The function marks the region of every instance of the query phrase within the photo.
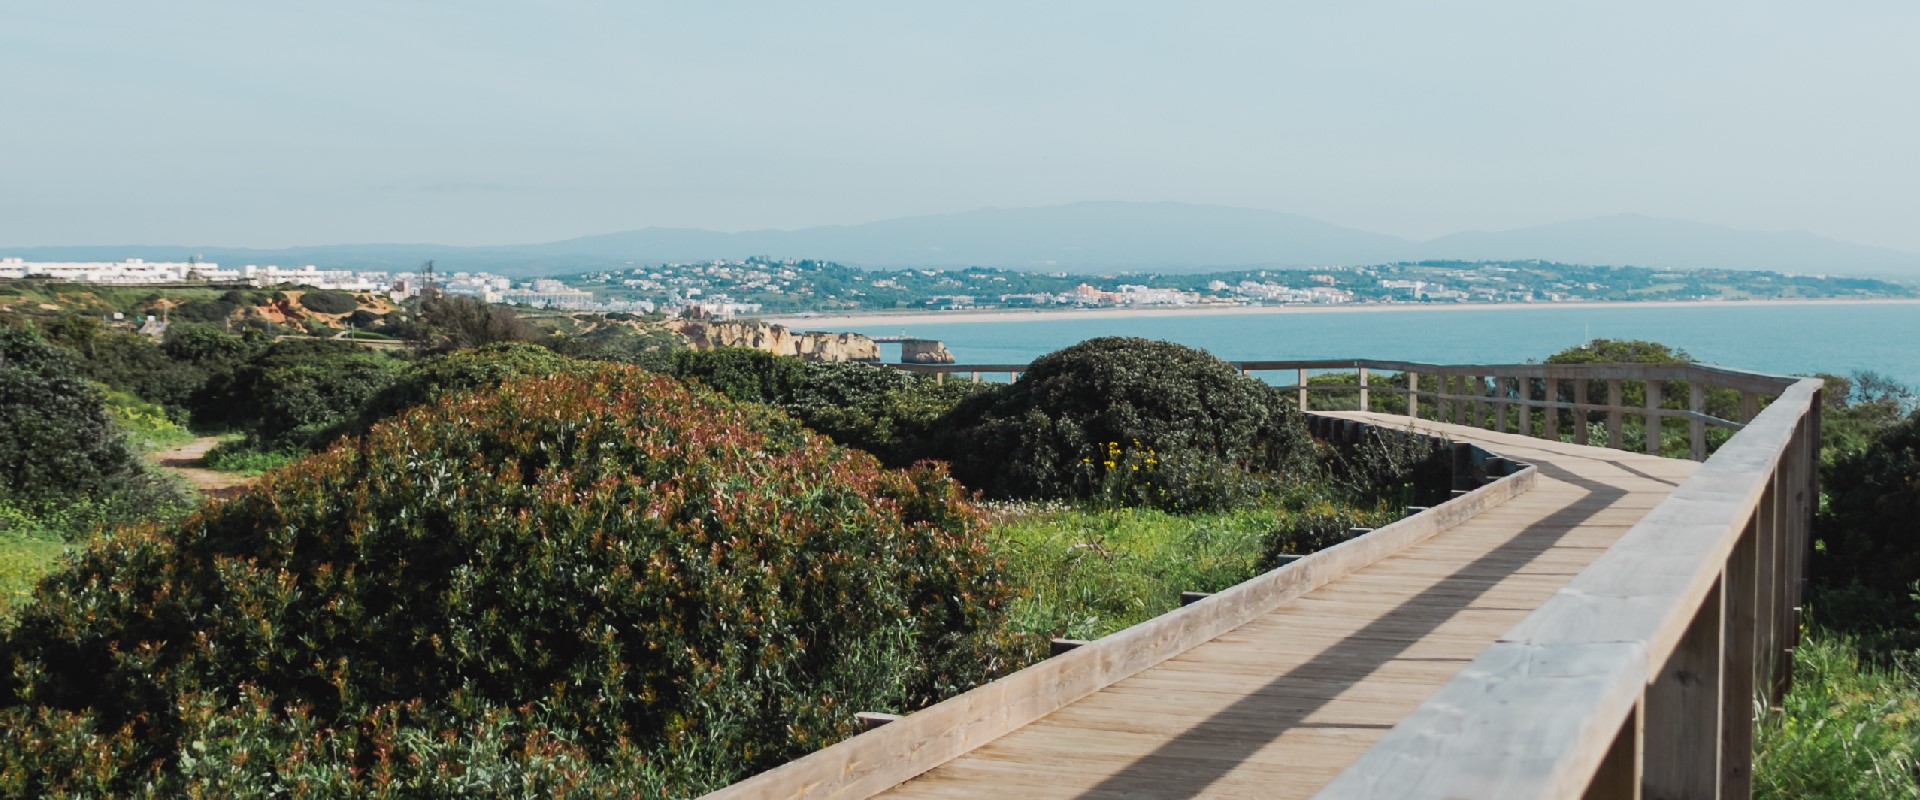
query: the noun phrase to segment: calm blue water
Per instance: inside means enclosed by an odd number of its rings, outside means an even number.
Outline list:
[[[1679,347],[1705,363],[1776,374],[1876,370],[1910,386],[1920,387],[1920,304],[1840,304],[1795,306],[1737,305],[1698,307],[1542,307],[1487,309],[1289,313],[1165,317],[960,321],[921,325],[877,324],[849,328],[870,335],[905,334],[944,341],[961,363],[1026,363],[1045,353],[1097,336],[1126,335],[1169,340],[1205,349],[1227,360],[1263,359],[1376,358],[1442,363],[1515,363],[1541,359],[1591,338],[1644,339]]]

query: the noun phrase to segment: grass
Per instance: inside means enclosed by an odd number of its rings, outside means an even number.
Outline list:
[[[1177,608],[1181,591],[1218,591],[1245,580],[1260,571],[1263,538],[1281,523],[1286,513],[1277,509],[1248,509],[1225,512],[1176,515],[1142,508],[1094,509],[1069,506],[996,505],[993,539],[1015,582],[1029,590],[1011,609],[1010,624],[1017,630],[1064,638],[1094,639]]]
[[[202,466],[213,471],[252,476],[256,476],[296,460],[301,455],[282,451],[265,451],[254,448],[245,438],[231,438],[215,446],[202,457]]]
[[[1766,716],[1755,733],[1755,798],[1920,798],[1920,779],[1916,778],[1916,753],[1920,753],[1920,666],[1920,657],[1905,652],[1882,664],[1863,659],[1858,640],[1813,626],[1795,649],[1794,684],[1777,713]]]
[[[58,566],[69,546],[56,538],[51,540],[20,531],[0,530],[0,631],[6,628],[19,608],[31,599],[31,591],[38,580]]]

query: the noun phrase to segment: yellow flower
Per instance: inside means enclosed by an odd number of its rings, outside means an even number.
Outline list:
[[[1106,467],[1110,469],[1116,467],[1116,462],[1111,460],[1107,460],[1103,462]]]

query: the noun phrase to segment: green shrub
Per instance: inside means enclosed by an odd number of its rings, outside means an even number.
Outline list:
[[[196,403],[196,422],[245,431],[254,441],[255,449],[276,450],[320,444],[335,427],[354,419],[369,400],[394,381],[402,365],[393,358],[340,340],[289,340],[276,342],[231,374],[209,384]]]
[[[931,440],[946,413],[984,387],[962,382],[940,383],[931,377],[861,362],[811,362],[748,348],[717,348],[701,351],[684,350],[673,353],[670,371],[681,379],[696,381],[734,399],[784,408],[808,426],[840,443],[872,453],[890,466],[905,466],[937,455]]]
[[[358,307],[358,302],[353,294],[347,292],[327,290],[312,290],[303,293],[299,301],[302,306],[314,312],[332,315],[353,313]]]
[[[1815,520],[1815,551],[1808,568],[1815,590],[1822,593],[1828,623],[1853,631],[1868,632],[1886,626],[1910,631],[1917,606],[1910,588],[1920,575],[1920,496],[1920,415],[1919,411],[1878,433],[1864,449],[1842,454],[1822,469],[1821,486],[1828,496]]]
[[[805,362],[800,379],[783,406],[809,427],[841,443],[871,452],[889,466],[902,467],[933,456],[931,440],[943,415],[985,387],[963,382],[938,383],[930,376],[914,374],[884,366],[855,362]]]
[[[0,329],[0,501],[40,510],[77,496],[111,494],[142,473],[141,461],[105,407],[105,395],[80,376],[80,367],[67,355],[25,328]]]
[[[781,356],[752,348],[724,347],[704,350],[686,350],[673,353],[672,374],[684,380],[694,380],[715,391],[737,400],[775,406],[784,406],[793,400],[796,391],[806,378],[805,362],[793,357]]]
[[[1275,389],[1245,376],[1225,362],[1194,348],[1136,338],[1101,338],[1087,341],[1037,359],[1018,381],[962,402],[940,425],[949,433],[941,448],[961,481],[994,497],[1079,497],[1089,492],[1081,470],[1090,454],[1100,452],[1110,443],[1135,443],[1158,453],[1160,459],[1202,475],[1230,469],[1280,475],[1306,469],[1312,461],[1311,441],[1298,410]]]
[[[228,784],[352,794],[393,781],[407,794],[449,796],[509,786],[596,794],[692,796],[848,735],[855,710],[906,710],[972,686],[1004,668],[1015,644],[999,637],[1009,593],[980,536],[981,520],[941,470],[883,471],[871,457],[824,442],[787,417],[627,368],[609,367],[593,375],[554,375],[442,400],[377,425],[364,437],[269,474],[243,494],[174,524],[124,530],[46,581],[0,649],[0,771],[12,794],[238,792]]]

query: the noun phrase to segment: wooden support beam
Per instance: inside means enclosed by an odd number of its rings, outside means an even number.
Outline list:
[[[1583,800],[1638,800],[1641,796],[1641,748],[1645,737],[1641,722],[1643,718],[1640,707],[1636,705],[1622,725],[1583,795]]]
[[[1741,395],[1740,412],[1740,423],[1750,423],[1759,412],[1759,393],[1751,391],[1743,391]]]
[[[1752,756],[1754,729],[1752,709],[1756,699],[1754,663],[1760,654],[1756,644],[1757,627],[1756,604],[1760,594],[1756,579],[1758,568],[1758,525],[1756,519],[1750,519],[1731,552],[1724,575],[1724,590],[1726,611],[1723,698],[1724,718],[1721,743],[1722,771],[1720,796],[1739,798],[1750,797],[1752,790]]]
[[[1659,800],[1687,798],[1719,798],[1722,773],[1722,727],[1724,712],[1724,578],[1717,580],[1665,664],[1652,676],[1642,708],[1645,714],[1645,742],[1642,758],[1642,792],[1645,797]]]
[[[1297,372],[1297,403],[1300,411],[1305,412],[1309,410],[1308,372],[1307,368],[1299,368]]]
[[[1358,369],[1359,401],[1359,411],[1371,411],[1369,387],[1369,371],[1367,367],[1361,365]]]
[[[1405,373],[1408,384],[1407,400],[1408,404],[1408,416],[1410,421],[1416,421],[1420,418],[1419,413],[1419,372],[1410,371]]]
[[[1559,410],[1561,402],[1559,392],[1559,380],[1551,377],[1544,381],[1545,387],[1545,397],[1543,398],[1546,402],[1544,424],[1544,438],[1555,441],[1559,441]]]

